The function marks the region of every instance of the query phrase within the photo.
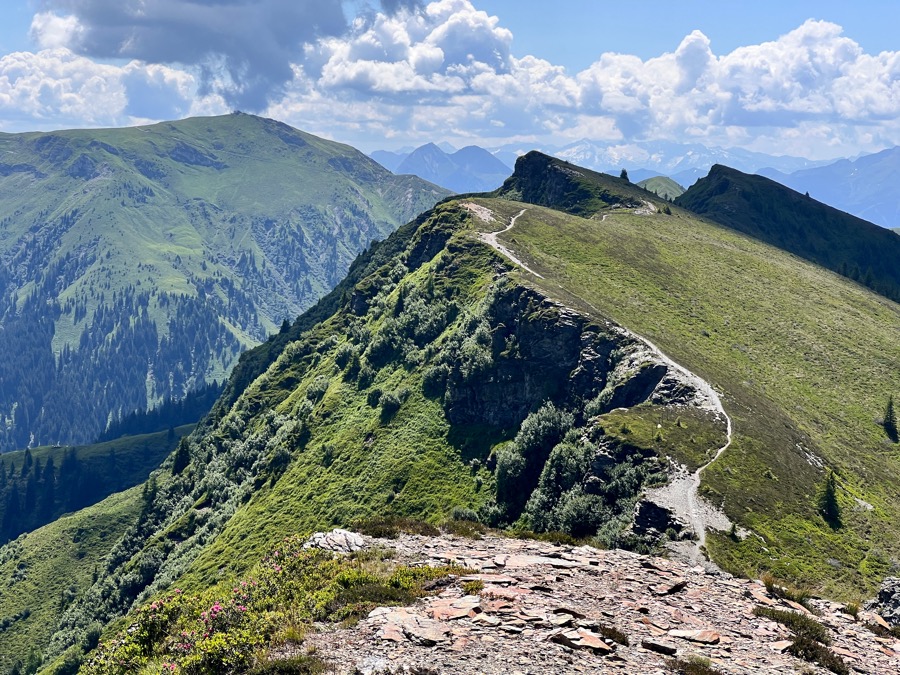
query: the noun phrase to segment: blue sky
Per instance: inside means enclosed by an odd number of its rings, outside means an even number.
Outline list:
[[[551,3],[520,0],[235,0],[146,0],[139,15],[134,4],[113,0],[6,0],[0,10],[0,131],[14,131],[84,126],[117,126],[239,109],[271,116],[309,131],[372,150],[444,140],[457,145],[564,145],[582,138],[619,145],[652,140],[699,143],[823,159],[874,151],[900,143],[900,3],[886,0],[797,2],[702,0],[619,2],[562,0]]]

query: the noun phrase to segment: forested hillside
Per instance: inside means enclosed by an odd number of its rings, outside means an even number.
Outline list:
[[[0,353],[7,356],[0,361],[0,451],[40,444],[89,442],[117,419],[226,377],[242,349],[257,343],[302,312],[338,282],[357,253],[431,205],[447,192],[412,176],[396,177],[352,148],[311,136],[274,121],[240,114],[123,129],[0,135]]]
[[[131,436],[114,441],[79,447],[43,447],[8,453],[0,457],[0,544],[51,522],[63,514],[77,511],[100,501],[110,495],[144,482],[149,475],[176,446],[180,438],[191,431],[193,425],[186,425],[153,434]]]

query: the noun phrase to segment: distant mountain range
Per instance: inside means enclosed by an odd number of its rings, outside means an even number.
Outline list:
[[[407,153],[380,151],[373,152],[371,157],[388,169],[398,175],[411,174],[446,188],[456,193],[481,192],[490,191],[498,188],[511,172],[511,168],[495,157],[489,151],[477,146],[468,146],[459,150],[448,152],[432,142]]]
[[[877,153],[863,156],[853,160],[844,159],[824,166],[800,170],[788,173],[769,168],[756,171],[761,175],[768,177],[801,193],[806,193],[837,208],[882,226],[892,228],[900,227],[900,183],[896,180],[900,170],[900,146]]]
[[[428,144],[413,151],[374,151],[371,157],[396,174],[413,174],[457,192],[489,191],[495,189],[514,165],[516,158],[534,149],[584,167],[617,176],[624,167],[633,183],[642,183],[651,178],[663,176],[686,188],[705,176],[714,164],[728,166],[744,173],[756,173],[875,224],[891,228],[900,227],[900,186],[895,179],[900,171],[900,146],[854,159],[828,160],[812,160],[790,156],[777,156],[735,148],[711,148],[698,144],[685,144],[663,141],[616,143],[582,140],[563,146],[534,146],[517,143],[489,149],[475,146],[452,152],[452,146]],[[459,156],[464,153],[467,161],[460,166]]]
[[[275,121],[239,114],[122,129],[65,131],[49,133],[0,134],[0,355],[0,451],[37,444],[91,442],[115,418],[179,397],[213,379],[224,380],[242,350],[259,342],[314,303],[342,279],[355,255],[449,193],[414,176],[395,176],[354,148],[314,137]]]
[[[378,150],[370,156],[394,173],[410,173],[458,192],[496,189],[496,176],[504,172],[509,175],[518,157],[534,149],[587,168],[617,176],[623,167],[627,169],[632,181],[637,182],[656,176],[667,176],[680,185],[687,187],[706,175],[713,164],[723,164],[751,174],[766,168],[786,173],[827,165],[832,160],[816,161],[790,156],[777,156],[740,149],[709,148],[699,144],[686,144],[663,141],[641,141],[629,143],[607,143],[585,139],[562,146],[514,143],[488,149],[472,146],[466,149],[469,163],[464,171],[457,171],[452,167],[459,152],[453,153],[452,146],[429,144],[413,150],[390,151]],[[465,180],[472,173],[480,174],[477,180]],[[457,187],[450,185],[447,180],[454,180]]]

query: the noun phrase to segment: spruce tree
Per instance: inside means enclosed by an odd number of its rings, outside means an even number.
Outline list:
[[[884,416],[883,426],[888,437],[894,442],[898,442],[898,432],[896,415],[893,402],[893,396],[891,395],[888,400]]]
[[[818,504],[820,512],[825,520],[832,528],[836,529],[841,526],[841,519],[840,508],[837,499],[837,495],[836,478],[833,470],[829,470],[825,483],[819,497]]]

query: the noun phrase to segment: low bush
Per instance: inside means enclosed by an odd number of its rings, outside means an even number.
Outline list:
[[[325,662],[313,655],[305,655],[283,660],[273,660],[260,664],[248,671],[247,675],[319,675],[328,672],[328,667]]]
[[[826,645],[830,643],[830,638],[826,627],[813,618],[799,612],[788,610],[783,610],[770,607],[756,606],[753,615],[770,619],[784,625],[798,637],[805,637]]]
[[[667,666],[669,670],[680,675],[724,675],[722,671],[712,667],[711,662],[706,658],[698,656],[689,656],[685,658],[679,658],[667,660]]]
[[[394,539],[398,537],[400,533],[415,534],[425,536],[439,536],[440,532],[438,528],[426,522],[417,519],[386,516],[380,516],[353,522],[352,529],[364,535],[379,538]]]
[[[787,651],[794,656],[819,665],[839,675],[850,675],[850,669],[843,660],[821,643],[804,635],[797,636],[792,644],[788,647]]]

